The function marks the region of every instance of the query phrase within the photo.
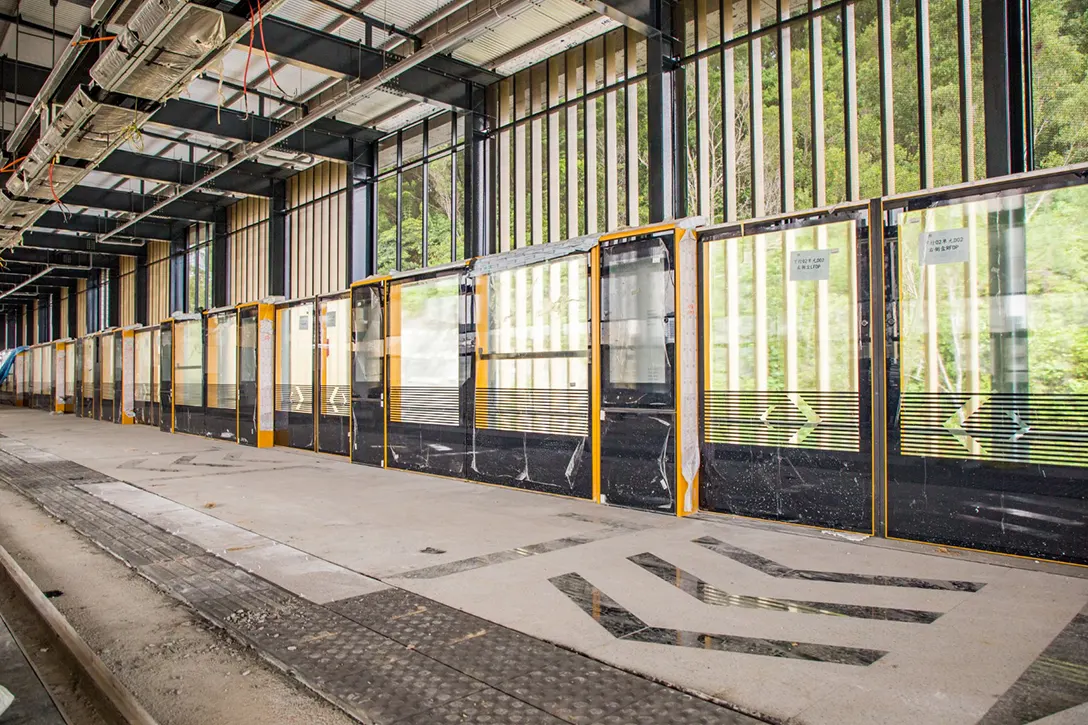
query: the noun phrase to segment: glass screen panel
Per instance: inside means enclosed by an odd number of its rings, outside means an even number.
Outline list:
[[[175,321],[174,383],[175,405],[203,407],[204,403],[203,396],[203,332],[201,320]]]
[[[487,275],[477,280],[476,312],[479,334],[477,362],[476,427],[581,436],[588,433],[589,343],[588,308],[588,271],[586,254],[577,256]]]
[[[378,386],[378,394],[383,379],[384,351],[383,322],[381,302],[381,287],[377,285],[369,285],[355,290],[356,302],[353,322],[355,330],[356,347],[355,364],[355,380],[361,383],[369,383],[373,386]]]
[[[856,221],[848,221],[712,241],[704,244],[705,298],[705,440],[715,443],[859,451],[859,433]]]
[[[673,277],[672,234],[664,237],[647,238],[628,241],[601,248],[601,325],[603,406],[672,408],[674,397],[673,356],[675,296]]]
[[[151,402],[159,403],[159,393],[160,379],[159,368],[161,355],[160,338],[160,330],[157,328],[151,331],[151,379]]]
[[[134,349],[134,399],[143,403],[152,400],[151,382],[152,378],[151,361],[151,350],[153,339],[151,330],[135,332]]]
[[[107,334],[99,337],[101,360],[100,371],[101,379],[101,399],[106,400],[112,400],[114,397],[114,382],[115,376],[114,357],[114,340],[112,334]]]
[[[83,376],[82,380],[83,396],[86,398],[94,398],[94,379],[95,357],[94,348],[95,338],[86,337],[81,342],[83,349]]]
[[[208,316],[207,321],[207,379],[208,395],[207,406],[215,408],[231,410],[236,409],[237,382],[237,328],[236,313],[232,311],[225,314]]]
[[[347,416],[350,412],[350,376],[351,352],[350,298],[346,296],[333,299],[320,300],[320,325],[318,349],[319,353],[321,381],[321,415]]]
[[[390,286],[390,327],[389,350],[390,380],[390,421],[428,423],[439,425],[460,425],[459,398],[459,343],[460,275],[414,282],[397,283]]]
[[[276,368],[276,410],[296,413],[313,414],[314,307],[313,302],[277,309],[276,343],[277,347]]]
[[[906,455],[1076,466],[1088,466],[1088,417],[1084,413],[1088,392],[1088,278],[1083,271],[1084,250],[1088,244],[1088,224],[1082,211],[1088,204],[1088,185],[903,212],[898,222],[900,261],[899,297],[901,414],[899,419],[900,451]]]

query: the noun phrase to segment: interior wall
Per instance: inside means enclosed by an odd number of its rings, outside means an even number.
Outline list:
[[[135,257],[120,257],[119,263],[120,327],[126,327],[136,324],[135,294],[137,261]]]
[[[287,263],[287,296],[293,299],[343,290],[348,286],[347,246],[348,242],[346,219],[347,204],[346,193],[347,180],[346,165],[338,162],[323,162],[287,180],[287,234],[288,240]]]
[[[169,242],[161,241],[148,241],[147,246],[148,272],[148,319],[151,324],[156,324],[169,317],[171,313],[169,306],[169,289],[170,285],[169,272]]]
[[[229,304],[238,304],[262,299],[268,295],[269,263],[269,235],[270,201],[266,199],[252,197],[241,200],[227,209],[229,274],[228,291]]]

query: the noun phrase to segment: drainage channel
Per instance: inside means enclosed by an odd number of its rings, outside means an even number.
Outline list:
[[[0,651],[2,684],[15,694],[15,701],[1,719],[5,722],[20,722],[53,725],[155,725],[155,721],[90,648],[6,550],[0,547]]]

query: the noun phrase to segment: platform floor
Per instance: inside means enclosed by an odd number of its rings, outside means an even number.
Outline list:
[[[664,683],[772,721],[815,724],[1088,723],[1088,569],[1057,565],[713,516],[683,520],[532,493],[348,464],[341,459],[282,449],[260,450],[189,436],[4,407],[0,422],[0,480],[5,480],[342,707],[377,722],[710,723],[751,721],[656,683]]]

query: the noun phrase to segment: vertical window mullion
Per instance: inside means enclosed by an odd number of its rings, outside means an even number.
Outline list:
[[[610,89],[605,94],[605,169],[606,231],[613,231],[619,226],[618,203],[618,183],[617,115],[616,92],[613,87],[616,81],[616,41],[617,33],[613,31],[606,35],[604,41],[605,54],[604,61],[604,85]]]
[[[844,124],[846,168],[846,192],[848,201],[860,200],[859,154],[858,139],[856,33],[855,6],[851,3],[847,3],[841,8],[842,18],[843,85],[844,101]]]
[[[930,28],[929,0],[916,0],[916,34],[917,56],[918,90],[920,183],[923,189],[932,188],[934,184],[933,135],[933,125]]]
[[[882,164],[882,193],[887,196],[895,193],[894,120],[893,115],[893,60],[891,44],[892,29],[891,12],[891,0],[878,0],[878,11],[877,15],[879,68]]]
[[[757,36],[750,41],[749,62],[749,125],[750,159],[752,183],[752,214],[756,219],[765,215],[765,196],[764,181],[762,63],[762,49],[761,38]],[[760,26],[761,0],[749,0],[749,30],[754,33]]]
[[[737,217],[736,146],[736,122],[735,73],[734,52],[731,46],[723,50],[721,60],[722,76],[721,91],[722,95],[723,187],[724,221],[734,221]],[[721,40],[723,45],[732,39],[734,31],[733,1],[722,2],[721,19]]]
[[[698,214],[709,221],[713,218],[712,199],[712,160],[710,132],[711,127],[709,103],[709,75],[708,62],[703,56],[695,61],[696,89],[696,112],[697,184],[697,202]],[[707,48],[707,0],[696,0],[695,23],[695,48],[698,53]]]
[[[794,210],[794,149],[793,126],[792,61],[792,44],[791,27],[784,22],[790,15],[790,0],[778,0],[778,47],[777,51],[778,69],[779,113],[779,150],[781,201],[781,212],[789,212]]]
[[[577,106],[573,99],[578,95],[577,82],[578,56],[574,50],[568,50],[565,56],[566,66],[565,82],[566,86],[566,164],[567,168],[566,181],[567,206],[566,235],[570,239],[579,236],[578,201],[578,163],[579,157],[577,140],[578,133]]]
[[[542,75],[546,86],[547,72],[547,62],[533,66],[530,76],[530,113],[532,117],[530,121],[530,152],[531,158],[530,167],[531,179],[530,196],[531,218],[531,244],[536,245],[546,241],[543,234],[544,220],[544,189],[543,182],[544,160],[543,111],[545,100],[545,92],[540,81]]]
[[[598,167],[597,158],[597,118],[596,114],[597,100],[583,100],[584,112],[584,131],[583,140],[584,146],[585,230],[588,235],[599,231],[599,211],[597,207],[599,180],[597,174]],[[584,95],[588,95],[591,91],[595,90],[598,82],[596,75],[597,46],[593,41],[584,45]]]
[[[637,40],[639,36],[634,30],[627,28],[625,38],[624,54],[625,66],[625,130],[626,160],[625,166],[626,176],[627,225],[636,227],[639,223],[639,202],[640,198],[638,144],[639,139],[638,98],[638,87],[632,80],[637,74]]]
[[[810,119],[812,131],[812,166],[811,170],[813,195],[812,202],[815,207],[823,207],[826,203],[825,132],[823,56],[823,43],[822,16],[814,15],[809,24]],[[811,9],[815,10],[820,7],[821,0],[811,0]]]

